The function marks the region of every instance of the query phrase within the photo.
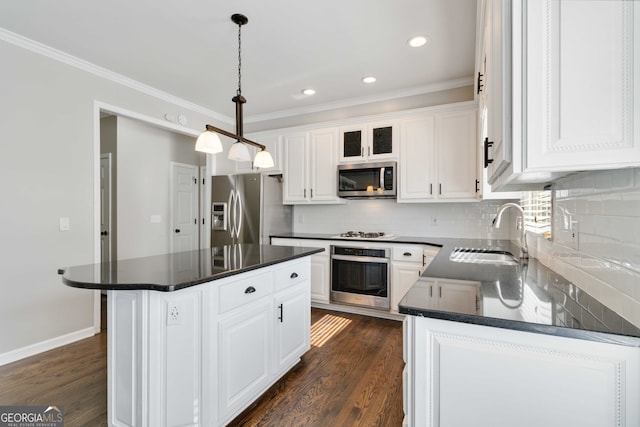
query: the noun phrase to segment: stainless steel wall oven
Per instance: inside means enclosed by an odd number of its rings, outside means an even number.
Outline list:
[[[384,310],[388,310],[390,306],[389,297],[390,267],[390,248],[372,248],[331,246],[331,290],[330,297],[332,302],[351,304]]]

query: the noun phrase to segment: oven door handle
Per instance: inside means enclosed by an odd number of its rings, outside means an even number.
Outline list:
[[[374,257],[359,256],[337,255],[333,255],[330,257],[334,260],[339,260],[359,262],[377,263],[384,264],[388,264],[390,259],[386,258]]]

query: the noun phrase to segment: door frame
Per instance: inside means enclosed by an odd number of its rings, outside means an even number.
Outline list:
[[[109,242],[108,248],[109,248],[108,260],[111,261],[113,256],[112,223],[113,223],[112,218],[113,214],[112,185],[113,170],[112,169],[113,162],[112,161],[112,153],[104,153],[100,155],[100,161],[105,160],[107,161],[108,179],[109,183],[108,190],[108,194],[105,196],[108,201],[108,213],[107,229],[108,233],[106,237]],[[104,255],[102,252],[102,246],[100,249],[100,261],[102,262]],[[99,203],[102,211],[102,197]],[[102,229],[99,231],[102,232]]]
[[[129,110],[94,99],[93,106],[93,193],[93,223],[94,263],[100,263],[101,258],[100,225],[100,138],[100,121],[102,113],[134,119],[158,128],[189,136],[196,138],[200,135],[201,131],[196,130]],[[94,293],[93,325],[95,334],[100,333],[101,308],[101,291],[97,289]],[[205,186],[204,193],[207,198],[205,202],[205,209],[207,213],[204,217],[206,227],[210,226],[210,180],[205,180]],[[211,154],[206,154],[206,171],[209,177],[215,172],[215,162]]]

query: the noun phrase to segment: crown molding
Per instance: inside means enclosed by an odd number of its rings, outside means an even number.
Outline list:
[[[0,27],[0,40],[14,45],[73,67],[153,97],[193,111],[222,122],[231,124],[235,123],[234,119],[152,87],[130,78],[94,64],[44,44],[5,29]]]
[[[249,116],[245,116],[244,123],[252,123],[314,113],[336,109],[351,107],[372,103],[425,94],[474,85],[473,76],[428,85],[420,86],[397,91],[390,92],[364,97],[347,99],[334,102],[278,111],[270,113],[260,114]]]

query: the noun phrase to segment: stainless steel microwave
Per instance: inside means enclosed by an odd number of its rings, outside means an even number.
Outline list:
[[[338,196],[345,198],[396,198],[397,194],[396,190],[397,184],[397,162],[380,162],[378,163],[366,163],[358,164],[338,165]]]

